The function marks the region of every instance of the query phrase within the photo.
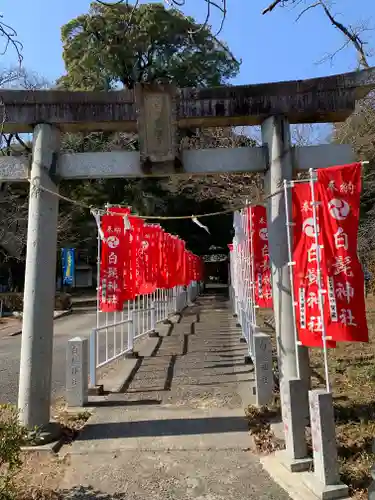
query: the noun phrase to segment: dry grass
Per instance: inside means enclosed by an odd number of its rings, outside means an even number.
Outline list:
[[[284,448],[283,442],[277,439],[271,428],[272,421],[279,419],[280,411],[279,398],[275,396],[275,400],[273,404],[266,407],[256,408],[258,407],[250,406],[246,409],[246,415],[248,419],[249,431],[253,438],[255,449],[256,452],[260,454],[268,454]]]
[[[64,493],[59,491],[59,486],[63,478],[67,466],[69,465],[68,458],[62,458],[58,455],[44,451],[40,452],[32,451],[26,451],[21,454],[22,462],[22,466],[13,479],[16,486],[14,500],[59,500],[64,498]],[[63,442],[66,446],[75,439],[86,423],[91,414],[86,411],[79,412],[74,414],[66,411],[66,407],[63,401],[59,401],[52,410],[53,418],[61,424],[63,431]]]
[[[329,368],[333,394],[339,459],[342,480],[351,487],[351,493],[357,500],[367,498],[366,490],[371,481],[369,470],[375,463],[375,455],[372,451],[372,444],[375,437],[375,300],[372,296],[367,302],[367,312],[370,340],[369,344],[359,343],[339,343],[337,348],[329,351]],[[310,358],[313,376],[312,381],[313,387],[320,387],[324,385],[324,370],[321,350],[311,350]]]
[[[350,495],[357,500],[367,499],[367,489],[371,481],[370,469],[375,463],[375,455],[372,451],[372,444],[375,437],[375,297],[367,299],[367,315],[370,337],[370,343],[339,343],[336,349],[329,350],[329,362],[330,378],[333,392],[337,439],[341,478],[350,488]],[[280,407],[274,406],[257,410],[251,408],[248,413],[250,421],[250,429],[259,452],[272,452],[274,447],[280,446],[270,428],[270,415],[273,419],[280,411]],[[312,388],[325,387],[323,360],[322,350],[310,349],[310,362],[312,370]],[[262,319],[270,314],[269,310],[262,314]]]
[[[44,452],[25,452],[23,455],[23,464],[22,468],[15,476],[16,491],[15,500],[60,500],[61,496],[58,491],[60,483],[64,476],[65,470],[68,463],[67,459],[62,459],[57,455]]]

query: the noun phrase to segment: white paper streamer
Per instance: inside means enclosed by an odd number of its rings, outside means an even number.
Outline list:
[[[125,214],[123,218],[124,226],[124,233],[128,230],[132,229],[132,227],[129,220],[128,216]]]
[[[210,234],[210,232],[207,226],[203,225],[196,217],[192,217],[192,221],[200,227],[206,231],[207,231],[208,234]]]
[[[98,231],[99,236],[102,241],[105,241],[105,238],[104,233],[101,228],[100,222],[101,218],[99,213],[97,211],[93,210],[91,210],[91,213],[93,216],[97,225]]]

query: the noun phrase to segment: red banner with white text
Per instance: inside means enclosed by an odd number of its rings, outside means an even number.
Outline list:
[[[183,240],[166,232],[158,225],[147,224],[142,218],[130,214],[130,208],[118,207],[111,207],[101,218],[101,247],[100,280],[98,288],[100,310],[104,312],[122,311],[125,302],[133,299],[140,295],[151,294],[158,288],[172,288],[176,286],[187,285],[203,278],[203,261],[197,256],[188,251]]]
[[[137,252],[140,245],[139,235],[135,228],[140,224],[144,225],[142,219],[135,218],[130,216],[130,208],[126,207],[109,207],[108,212],[113,217],[121,218],[122,222],[123,235],[124,255],[122,270],[122,278],[123,282],[122,293],[122,304],[128,300],[132,300],[136,297],[139,284],[139,279],[136,278],[137,258]],[[139,220],[138,225],[134,226],[134,218],[137,225],[137,219]]]
[[[316,183],[316,190],[318,195],[321,226],[322,241],[324,248],[324,286],[327,290],[329,309],[327,316],[327,335],[336,341],[354,342],[353,341],[365,342],[369,341],[365,307],[364,278],[362,268],[357,255],[357,235],[359,222],[360,208],[361,178],[361,163],[346,165],[318,170],[318,179]]]
[[[126,260],[123,217],[115,215],[103,215],[101,221],[101,227],[103,235],[101,250],[100,272],[99,297],[100,309],[104,312],[108,312],[121,311],[123,307],[123,300],[122,296],[123,286],[123,268]]]
[[[293,267],[294,297],[296,304],[295,308],[298,337],[302,344],[309,347],[323,347],[322,337],[323,333],[323,319],[319,308],[317,251],[312,204],[311,188],[309,183],[295,184],[292,190],[293,214],[293,246],[292,259],[294,263]],[[324,318],[325,322],[329,312],[327,300],[324,304]],[[336,342],[328,341],[326,347],[336,347]],[[318,219],[318,242],[320,243],[320,223]],[[324,248],[321,253],[321,261],[324,261]]]
[[[266,308],[272,308],[272,296],[271,273],[270,265],[268,241],[267,216],[265,206],[257,205],[248,208],[249,214],[249,228],[251,240],[250,247],[250,253],[252,250],[253,260],[253,276],[255,284],[255,302],[259,307]]]
[[[158,229],[156,226],[149,224],[144,224],[141,230],[141,241],[139,259],[142,261],[140,266],[141,270],[139,294],[148,294],[154,292],[157,287],[157,281],[158,261],[157,257],[159,233]]]

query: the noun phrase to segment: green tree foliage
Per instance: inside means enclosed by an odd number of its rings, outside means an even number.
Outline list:
[[[174,9],[166,9],[163,4],[154,3],[131,6],[123,4],[110,7],[94,2],[87,13],[72,20],[62,27],[63,55],[67,72],[57,83],[62,88],[77,90],[108,90],[126,87],[131,88],[138,82],[172,82],[179,87],[216,86],[225,84],[239,72],[239,64],[225,44],[214,37],[208,26],[197,24],[193,18],[187,18]],[[211,177],[170,182],[156,179],[130,179],[100,180],[93,182],[65,182],[61,187],[63,192],[87,204],[103,207],[105,203],[129,205],[140,215],[188,215],[222,210],[227,207],[227,197],[220,198],[220,192],[225,191],[228,184],[226,179],[218,190],[218,180]],[[213,218],[207,221],[211,236],[189,220],[170,221],[163,224],[168,231],[179,235],[188,242],[190,248],[197,253],[204,253],[210,245],[225,245],[230,238],[231,216],[222,218]],[[66,134],[63,139],[63,150],[73,152],[124,150],[138,150],[138,139],[136,134],[116,133],[93,133],[85,135]],[[229,147],[251,145],[250,139],[229,129],[224,131],[205,132],[199,135],[191,134],[192,144],[183,144],[184,147],[195,147],[197,139],[200,147]],[[72,215],[75,229],[79,227],[83,243],[95,252],[95,232],[87,222],[87,211],[75,206]],[[72,210],[71,206],[61,203],[61,212],[68,212]],[[238,191],[234,191],[234,197],[238,197]]]
[[[57,83],[66,88],[94,90],[105,90],[121,87],[132,88],[136,82],[173,82],[179,87],[193,86],[217,86],[227,82],[239,72],[239,65],[225,44],[214,37],[207,26],[196,24],[193,18],[187,18],[175,9],[166,9],[163,4],[152,3],[135,6],[123,4],[110,7],[93,2],[88,13],[77,17],[62,27],[63,56],[68,73]]]

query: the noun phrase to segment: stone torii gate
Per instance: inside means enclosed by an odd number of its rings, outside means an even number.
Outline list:
[[[107,92],[25,91],[0,91],[7,119],[3,126],[3,132],[33,132],[33,151],[31,159],[24,157],[5,157],[0,159],[0,182],[31,182],[30,193],[23,325],[19,393],[19,406],[22,422],[29,428],[36,426],[48,429],[50,418],[51,379],[58,206],[58,198],[46,190],[57,193],[59,179],[84,179],[155,175],[160,176],[233,172],[264,172],[268,194],[278,192],[284,179],[292,179],[294,172],[354,161],[351,147],[344,145],[323,145],[295,148],[291,146],[289,124],[336,122],[344,121],[354,110],[355,103],[375,87],[375,69],[307,80],[205,89],[176,89],[172,86],[138,85],[134,91],[127,90]],[[284,195],[280,192],[268,200],[269,238],[273,280],[274,308],[279,352],[280,374],[287,380],[296,378],[296,355],[300,356],[307,380],[308,361],[306,347],[296,354],[293,332],[287,241]],[[192,150],[178,151],[177,141],[178,129],[241,125],[261,125],[263,146],[250,148]],[[59,154],[60,132],[103,131],[139,131],[140,152],[125,152]]]

